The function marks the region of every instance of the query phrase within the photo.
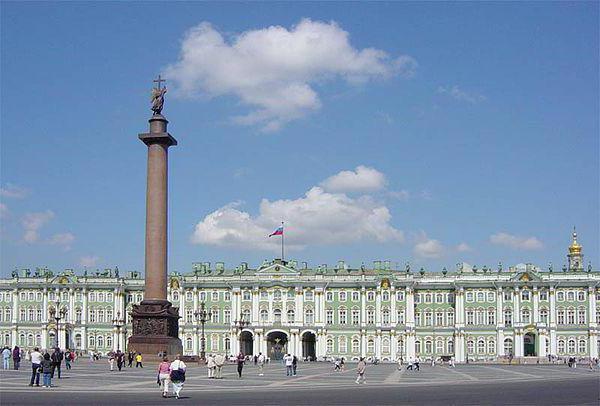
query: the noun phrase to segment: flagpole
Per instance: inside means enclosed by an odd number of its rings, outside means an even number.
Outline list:
[[[283,231],[284,222],[282,222],[282,228],[281,241],[282,247],[281,245],[281,249],[282,263],[284,260],[284,229]]]

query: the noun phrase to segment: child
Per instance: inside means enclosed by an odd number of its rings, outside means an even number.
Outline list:
[[[50,388],[51,386],[51,377],[53,369],[53,363],[51,359],[50,354],[46,353],[45,352],[41,365],[43,376],[43,383],[42,387],[45,387]]]

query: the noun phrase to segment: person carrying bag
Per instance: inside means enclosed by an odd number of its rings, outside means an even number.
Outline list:
[[[177,355],[175,359],[170,366],[170,380],[177,399],[181,398],[180,397],[180,393],[183,387],[185,380],[186,364],[180,360],[180,355]]]

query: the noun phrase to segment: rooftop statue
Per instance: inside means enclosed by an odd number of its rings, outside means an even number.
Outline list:
[[[164,96],[167,91],[167,87],[161,87],[161,82],[165,81],[159,74],[158,79],[152,81],[157,83],[157,87],[152,88],[151,101],[152,105],[151,109],[155,115],[160,115],[162,111],[164,103]]]

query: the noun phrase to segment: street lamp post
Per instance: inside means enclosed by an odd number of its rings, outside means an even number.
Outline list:
[[[51,307],[50,312],[50,316],[55,319],[56,327],[56,348],[60,348],[60,331],[59,324],[61,319],[65,317],[66,312],[67,311],[63,308],[58,311],[55,310],[60,308],[60,302],[58,299],[56,302],[56,309]]]
[[[116,318],[112,320],[113,324],[113,325],[117,330],[117,351],[121,350],[120,349],[120,344],[121,330],[125,323],[124,319],[120,317],[120,311],[117,311],[116,316]]]
[[[197,322],[201,324],[201,341],[200,356],[203,361],[205,358],[205,334],[204,327],[206,322],[212,317],[212,311],[206,311],[204,302],[200,302],[200,309],[194,312],[195,317]]]
[[[238,341],[240,344],[240,353],[241,351],[241,334],[242,330],[250,325],[250,321],[245,320],[244,317],[243,313],[240,313],[239,319],[233,321],[233,325],[237,332],[236,331],[236,336],[238,336]]]

